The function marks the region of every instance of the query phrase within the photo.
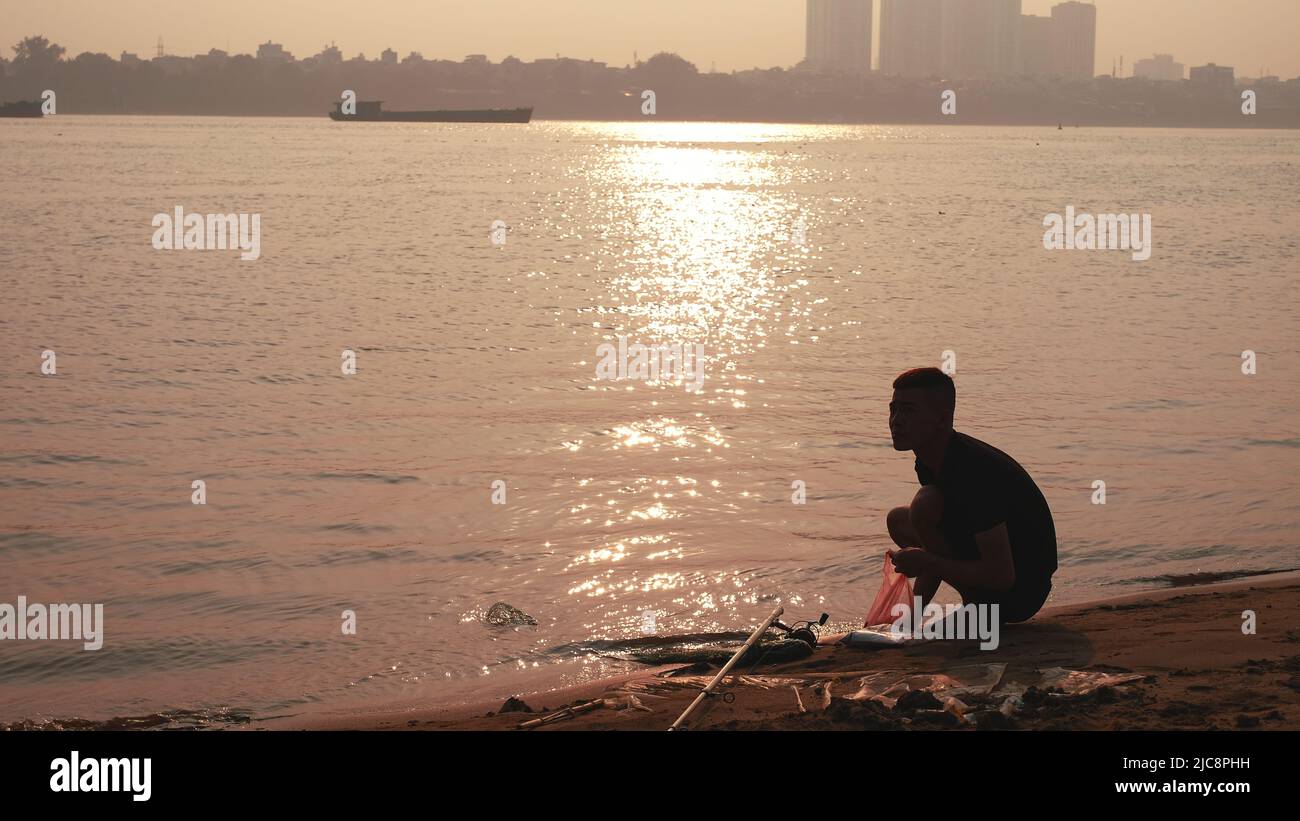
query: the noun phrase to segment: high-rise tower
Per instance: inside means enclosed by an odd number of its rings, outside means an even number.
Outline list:
[[[871,71],[873,0],[807,0],[806,63],[811,67],[822,70],[865,75]]]

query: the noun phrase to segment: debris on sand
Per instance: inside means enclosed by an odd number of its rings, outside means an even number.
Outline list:
[[[644,706],[635,694],[624,693],[612,698],[602,698],[573,704],[543,717],[522,722],[517,725],[517,729],[528,730],[573,718],[579,715],[600,709],[609,709],[617,711],[630,710],[644,712],[654,712],[651,708]]]
[[[1060,667],[1041,669],[1041,684],[1044,689],[1052,689],[1069,696],[1083,696],[1102,688],[1108,688],[1137,681],[1145,677],[1140,674],[1111,674],[1102,672],[1071,670]]]
[[[941,710],[944,704],[928,690],[915,690],[903,694],[895,703],[893,709],[897,712],[914,712],[920,710]]]
[[[882,704],[875,701],[864,701],[845,698],[833,698],[823,714],[829,720],[839,724],[846,724],[870,730],[895,730],[901,728],[901,721]]]
[[[738,644],[690,643],[673,643],[655,647],[631,647],[620,655],[636,662],[653,665],[680,663],[723,665],[740,649]],[[797,639],[782,638],[762,641],[749,648],[736,664],[743,666],[756,666],[760,664],[775,664],[804,659],[813,654],[813,649],[807,642]]]
[[[928,692],[937,703],[939,695],[963,698],[987,696],[999,687],[1008,665],[1001,663],[961,666],[942,674],[909,674],[895,670],[882,670],[863,676],[859,681],[859,689],[850,699],[879,701],[887,707],[893,707],[900,698],[915,692]]]
[[[683,676],[695,676],[707,674],[712,671],[713,665],[703,661],[700,661],[670,670],[662,674],[669,678]]]
[[[937,726],[972,726],[982,729],[1009,729],[1014,725],[1013,716],[1023,711],[1031,712],[1082,702],[1105,704],[1117,703],[1122,693],[1114,688],[1147,679],[1139,674],[1076,670],[1055,667],[1038,670],[1006,681],[1006,664],[960,666],[938,674],[908,674],[901,671],[881,670],[860,677],[858,690],[848,700],[878,703],[898,714],[907,724]]]
[[[497,712],[501,714],[517,712],[531,713],[535,711],[525,702],[521,699],[513,696],[508,698]]]

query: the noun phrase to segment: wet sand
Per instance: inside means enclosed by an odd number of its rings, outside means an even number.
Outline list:
[[[1176,730],[1181,729],[1300,729],[1300,573],[1142,594],[1043,611],[1029,623],[1004,628],[998,649],[981,651],[976,640],[916,642],[902,647],[866,650],[840,645],[828,636],[811,657],[798,661],[733,671],[719,689],[735,699],[707,698],[686,724],[691,729],[743,730],[984,729]],[[554,714],[566,706],[602,699],[601,707],[533,730],[666,730],[719,669],[670,664],[563,690],[521,695],[517,700],[533,712],[502,712],[503,702],[409,709],[332,718],[291,718],[262,724],[267,729],[517,730],[521,722]],[[938,699],[919,694],[899,699],[870,697],[904,676],[936,676],[966,689],[935,691]],[[1109,683],[1078,695],[1056,678],[1061,669],[1080,672]],[[1257,634],[1242,634],[1244,610],[1256,612]],[[953,694],[959,702],[941,710],[939,700]],[[860,694],[864,677],[869,677],[870,690]],[[1006,693],[1020,696],[1008,706]]]

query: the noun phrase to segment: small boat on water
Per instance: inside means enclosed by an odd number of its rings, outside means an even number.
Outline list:
[[[533,112],[532,107],[509,109],[406,111],[382,111],[382,101],[356,101],[356,114],[344,114],[342,110],[343,102],[336,102],[334,111],[329,113],[330,118],[335,121],[434,122],[461,123],[529,123]]]
[[[7,103],[0,103],[0,117],[43,118],[42,103],[38,101],[19,101]]]

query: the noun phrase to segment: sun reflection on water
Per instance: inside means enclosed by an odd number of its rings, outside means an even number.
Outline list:
[[[798,303],[808,283],[803,266],[812,256],[805,239],[807,217],[792,190],[792,164],[764,146],[771,128],[722,124],[645,124],[591,127],[605,139],[604,161],[583,166],[583,175],[601,201],[609,246],[596,265],[601,286],[580,313],[600,318],[582,323],[591,333],[590,352],[623,336],[629,345],[704,345],[705,379],[700,394],[684,391],[681,379],[598,380],[589,353],[577,356],[589,375],[586,386],[606,416],[600,432],[568,437],[557,449],[582,459],[606,459],[576,483],[567,509],[597,540],[571,557],[565,571],[587,571],[569,586],[568,596],[608,601],[590,625],[596,635],[637,629],[635,600],[642,597],[677,614],[669,629],[688,630],[708,623],[722,610],[756,600],[752,575],[738,570],[664,570],[653,566],[711,552],[691,534],[705,510],[712,516],[757,492],[717,472],[726,468],[719,456],[751,403],[761,406],[765,382],[752,371],[754,355],[776,340],[794,341],[808,308]],[[627,596],[631,615],[610,621],[618,598]]]

